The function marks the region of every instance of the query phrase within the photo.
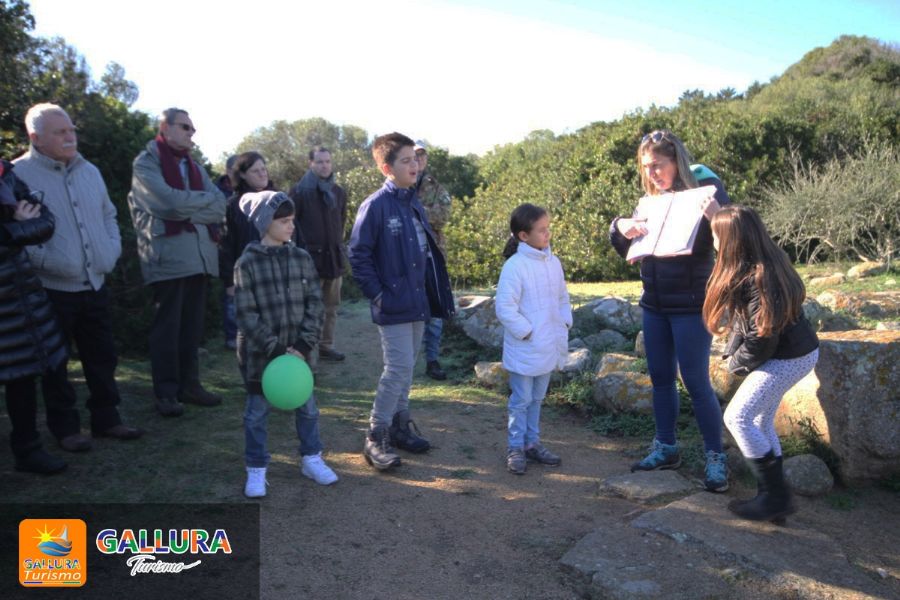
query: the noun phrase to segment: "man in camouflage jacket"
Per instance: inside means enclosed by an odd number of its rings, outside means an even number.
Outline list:
[[[428,156],[427,145],[424,141],[418,140],[415,146],[415,154],[419,169],[419,174],[416,186],[416,193],[418,198],[425,210],[428,221],[435,233],[439,247],[446,254],[445,236],[443,230],[451,215],[451,196],[443,186],[426,169]],[[426,374],[433,379],[443,380],[447,377],[439,363],[440,340],[443,326],[443,320],[439,318],[433,318],[427,322],[423,339],[427,363]]]

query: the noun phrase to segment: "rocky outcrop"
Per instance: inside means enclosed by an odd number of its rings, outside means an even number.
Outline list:
[[[594,382],[593,397],[595,404],[611,412],[632,412],[652,414],[652,386],[649,376],[637,371],[635,365],[639,359],[629,355],[609,353],[603,356],[599,365]]]
[[[849,482],[861,482],[900,473],[900,352],[900,332],[856,330],[841,332],[820,333],[820,356],[816,368],[785,395],[776,416],[776,428],[781,435],[799,432],[801,422],[805,420],[819,431],[840,458],[840,476]]]

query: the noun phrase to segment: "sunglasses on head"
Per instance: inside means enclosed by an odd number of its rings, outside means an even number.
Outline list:
[[[641,140],[641,144],[652,143],[658,143],[667,137],[667,131],[657,130],[649,133],[643,136]]]

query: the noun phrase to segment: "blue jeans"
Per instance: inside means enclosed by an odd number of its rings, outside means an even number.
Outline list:
[[[533,377],[509,372],[509,383],[511,390],[508,405],[508,448],[522,448],[532,446],[539,443],[541,405],[549,385],[551,373]]]
[[[426,322],[424,335],[423,338],[426,362],[438,361],[440,349],[440,343],[443,326],[443,319],[439,318],[432,318]]]
[[[235,297],[223,291],[222,296],[222,323],[224,336],[226,342],[235,342],[237,334],[236,312]]]
[[[266,467],[270,460],[270,456],[267,450],[267,421],[271,406],[262,394],[248,394],[244,415],[245,443],[245,456],[246,466],[253,468]],[[319,414],[314,393],[306,403],[295,411],[295,424],[298,437],[300,441],[300,456],[315,455],[322,451],[322,445],[319,435],[318,418]]]
[[[709,373],[710,348],[712,337],[706,328],[699,313],[681,314],[660,313],[643,308],[643,326],[648,368],[653,388],[653,406],[656,428],[656,438],[664,444],[676,444],[675,428],[679,410],[679,397],[675,381],[678,370],[691,397],[696,420],[703,438],[706,451],[722,452],[722,415],[721,408],[710,384]]]

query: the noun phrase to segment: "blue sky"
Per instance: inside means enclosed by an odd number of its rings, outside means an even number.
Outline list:
[[[865,35],[896,44],[900,41],[900,1],[670,1],[426,0],[285,2],[281,0],[221,0],[213,4],[167,0],[143,3],[105,0],[30,0],[38,36],[62,36],[85,56],[97,79],[111,60],[121,64],[142,93],[135,107],[155,114],[172,104],[188,109],[198,129],[195,140],[209,157],[216,161],[251,131],[279,119],[325,118],[335,123],[362,126],[372,135],[397,130],[447,148],[454,153],[483,153],[495,145],[518,141],[533,130],[573,131],[597,120],[610,120],[641,106],[674,104],[683,90],[699,88],[710,93],[729,86],[741,92],[754,81],[768,81],[815,47],[827,45],[842,34]]]

